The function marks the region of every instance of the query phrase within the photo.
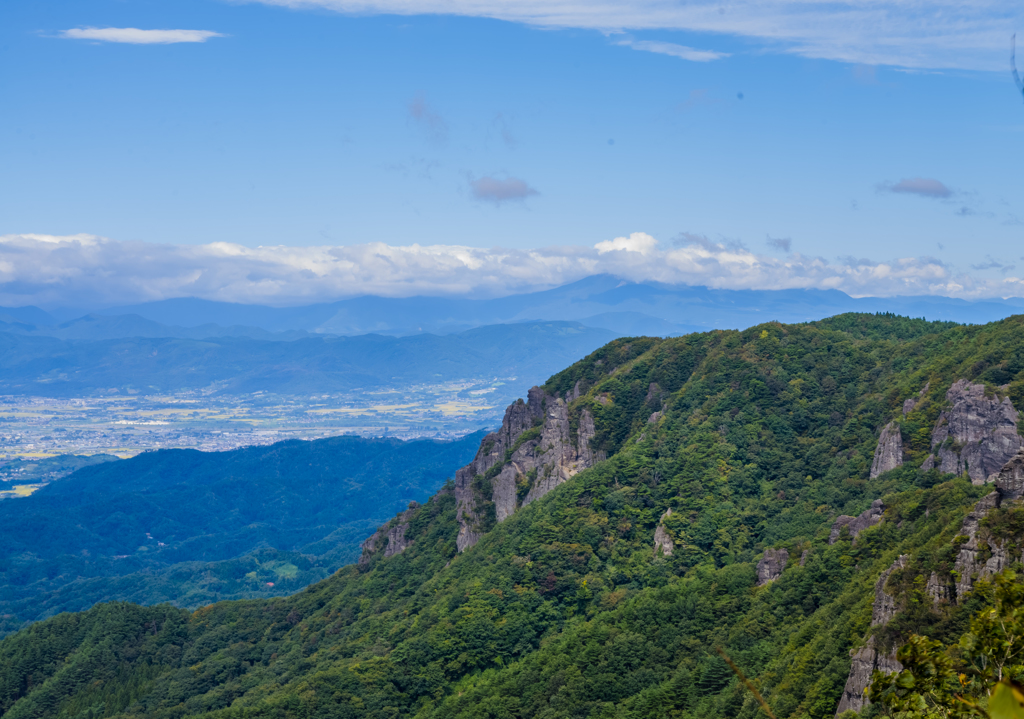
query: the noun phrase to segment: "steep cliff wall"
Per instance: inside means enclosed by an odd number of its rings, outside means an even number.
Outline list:
[[[893,420],[883,428],[874,456],[870,472],[870,478],[874,479],[883,473],[903,465],[903,448],[902,437],[899,424]]]
[[[967,474],[976,485],[992,481],[1005,464],[1024,446],[1018,431],[1019,414],[1008,397],[986,396],[985,386],[960,380],[952,385],[945,396],[952,406],[941,413],[932,434],[932,452],[922,465],[923,469],[939,468],[943,473]]]
[[[482,505],[488,501],[493,503],[494,518],[498,522],[504,521],[518,509],[540,498],[579,472],[603,458],[602,454],[591,451],[590,442],[595,434],[594,419],[586,407],[580,408],[575,442],[572,437],[569,404],[563,398],[546,394],[540,387],[530,388],[525,404],[521,399],[508,407],[500,429],[484,438],[475,460],[455,474],[455,491],[460,529],[456,544],[460,552],[474,545],[482,534]],[[578,396],[578,384],[566,397],[571,401]]]
[[[360,545],[362,553],[358,563],[364,565],[369,563],[372,556],[383,548],[384,559],[405,551],[412,544],[411,540],[406,539],[410,521],[415,509],[421,505],[413,501],[407,510],[397,515],[392,521],[380,528]]]
[[[870,684],[873,671],[889,672],[900,671],[903,666],[896,660],[894,651],[879,651],[874,638],[870,636],[868,640],[853,656],[849,675],[836,711],[836,717],[849,710],[858,712],[869,703],[864,693]],[[885,590],[886,583],[893,572],[906,566],[908,557],[900,556],[892,565],[881,574],[875,585],[871,627],[883,626],[894,616],[898,608],[896,599]]]

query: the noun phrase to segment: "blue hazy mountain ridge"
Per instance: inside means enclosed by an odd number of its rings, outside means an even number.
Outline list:
[[[107,315],[88,314],[62,323],[53,322],[48,323],[39,318],[33,323],[18,320],[0,307],[0,332],[67,339],[101,340],[134,337],[172,337],[186,339],[203,339],[221,337],[246,337],[271,341],[288,341],[306,337],[311,334],[305,330],[269,331],[259,327],[234,325],[227,327],[212,323],[186,327],[167,325],[135,314]],[[25,312],[25,316],[32,317],[34,313]],[[39,308],[16,308],[22,310]]]
[[[39,325],[44,326],[57,324],[58,320],[54,316],[35,306],[25,306],[21,307],[0,307],[0,322],[9,323],[20,323],[28,325]]]
[[[423,502],[475,454],[483,435],[479,432],[454,442],[338,437],[308,442],[293,440],[267,446],[211,453],[188,450],[162,450],[78,470],[25,498],[0,502],[0,635],[59,612],[84,610],[99,601],[127,600],[148,604],[168,601],[190,608],[222,599],[289,594],[329,575],[358,556],[358,545],[382,523],[414,501]]]
[[[298,307],[276,307],[236,304],[185,298],[98,310],[103,315],[132,314],[169,325],[188,326],[203,323],[252,326],[275,332],[297,329],[343,335],[374,333],[402,335],[424,332],[451,333],[482,325],[535,320],[575,321],[590,327],[605,328],[622,336],[642,334],[675,335],[711,329],[743,329],[771,319],[786,323],[811,321],[846,312],[892,312],[903,315],[976,324],[1004,318],[1024,309],[1024,299],[1017,298],[970,301],[939,296],[853,297],[837,290],[728,290],[650,282],[630,282],[608,275],[597,275],[553,289],[490,299],[427,297],[393,298],[366,296]]]
[[[286,394],[340,391],[479,378],[518,377],[521,384],[539,381],[557,369],[575,361],[617,336],[612,332],[572,322],[535,322],[486,326],[451,335],[422,334],[402,337],[367,335],[353,337],[309,336],[291,341],[269,341],[240,337],[212,337],[200,340],[168,337],[134,337],[100,340],[64,340],[46,336],[0,333],[0,394],[67,396],[126,390],[167,392],[218,386],[219,391],[229,393],[264,391]]]

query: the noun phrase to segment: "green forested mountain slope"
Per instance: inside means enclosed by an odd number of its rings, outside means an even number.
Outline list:
[[[526,506],[516,493],[510,517],[497,522],[501,473],[525,456],[547,452],[548,418],[532,429],[521,426],[496,465],[394,519],[365,560],[289,598],[219,603],[196,611],[114,604],[41,622],[0,642],[0,710],[10,717],[189,716],[232,717],[757,717],[761,710],[712,649],[720,644],[757,684],[778,717],[832,717],[851,668],[850,650],[861,645],[872,618],[876,579],[902,554],[916,570],[949,575],[958,551],[954,542],[967,511],[992,488],[921,466],[930,452],[965,450],[954,443],[931,446],[932,430],[948,408],[947,389],[959,379],[982,383],[995,404],[1006,399],[1024,407],[1024,317],[976,327],[949,326],[886,316],[854,315],[806,325],[764,325],[742,332],[714,332],[665,340],[617,340],[552,378],[537,396],[549,418],[564,409],[570,434],[565,447],[587,437],[593,463]],[[884,628],[888,645],[916,630],[953,638],[963,629],[973,594],[933,608],[907,572],[894,574],[896,615]],[[900,432],[904,465],[871,480],[869,472],[882,428],[892,421]],[[838,514],[857,515],[881,497],[885,519],[851,539],[848,527],[829,539]],[[780,576],[760,587],[755,565],[768,547],[789,551]],[[461,554],[455,542],[466,527],[481,535]],[[494,434],[483,441],[478,460],[502,445]],[[670,556],[655,551],[655,535],[672,540]]]
[[[359,543],[381,523],[413,501],[426,499],[474,453],[480,434],[450,442],[340,437],[311,441],[296,440],[223,452],[168,450],[144,453],[134,458],[87,467],[24,498],[0,503],[0,632],[61,612],[87,609],[98,601],[129,600],[141,603],[171,602],[190,608],[223,599],[288,594],[321,579],[359,556]]]

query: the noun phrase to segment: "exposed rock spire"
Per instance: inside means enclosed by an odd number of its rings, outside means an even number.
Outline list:
[[[869,703],[864,693],[871,681],[872,672],[876,670],[888,673],[902,670],[902,665],[896,660],[894,651],[879,651],[873,636],[852,656],[851,669],[836,712],[836,717],[849,710],[858,712]],[[894,616],[898,608],[896,599],[885,590],[886,583],[893,572],[906,566],[908,557],[904,555],[897,558],[893,564],[881,574],[875,585],[875,596],[872,608],[871,627],[884,625]]]
[[[892,421],[883,428],[874,456],[870,472],[870,478],[874,479],[883,473],[903,465],[903,447],[901,431],[898,422]]]

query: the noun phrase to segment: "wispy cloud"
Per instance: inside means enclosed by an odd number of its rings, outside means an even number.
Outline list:
[[[412,99],[408,105],[409,116],[422,130],[428,139],[437,144],[444,144],[448,136],[448,126],[444,119],[430,106],[422,93]]]
[[[390,296],[437,295],[494,296],[549,288],[603,272],[629,280],[698,285],[727,289],[838,289],[855,296],[940,295],[968,298],[1024,296],[1024,279],[1008,276],[990,280],[957,271],[934,257],[913,257],[879,261],[862,258],[828,259],[792,253],[783,259],[755,253],[738,244],[716,243],[701,235],[685,234],[666,246],[644,232],[587,245],[530,249],[484,248],[449,245],[390,246],[382,243],[342,246],[277,246],[252,248],[229,243],[199,245],[167,245],[117,241],[96,236],[0,235],[0,306],[26,305],[95,307],[187,296],[217,300],[285,305],[367,294]],[[1007,264],[998,268],[990,263],[985,269],[1011,270]]]
[[[767,237],[767,244],[773,249],[785,252],[790,252],[792,244],[791,238],[777,238]]]
[[[68,39],[88,40],[100,42],[135,44],[165,44],[188,43],[202,43],[211,38],[224,37],[221,33],[203,30],[171,29],[160,29],[150,30],[134,28],[111,28],[84,27],[70,29],[62,31],[59,36]]]
[[[913,194],[925,197],[943,199],[950,197],[955,193],[943,183],[936,179],[916,177],[916,178],[903,179],[896,183],[884,183],[879,186],[879,190],[901,194]]]
[[[986,256],[986,262],[971,265],[972,269],[980,271],[989,270],[998,270],[1005,274],[1006,273],[1015,269],[1017,265],[1010,263],[1001,262],[994,259],[990,256]]]
[[[808,57],[869,65],[883,65],[920,69],[963,69],[1005,71],[1009,28],[1024,26],[1024,5],[1003,0],[917,0],[913,2],[878,2],[874,0],[832,0],[823,3],[800,0],[731,0],[727,5],[718,0],[249,0],[293,8],[324,8],[351,14],[450,15],[491,18],[550,28],[582,28],[606,32],[629,31],[683,31],[730,35],[760,41],[764,48]]]
[[[497,204],[508,201],[520,201],[539,193],[524,181],[513,177],[500,178],[489,176],[470,180],[470,188],[474,197],[479,200],[493,202]]]
[[[706,50],[701,50],[668,42],[654,41],[620,40],[615,45],[625,46],[637,50],[661,54],[685,60],[697,62],[707,62],[729,57],[729,53]]]

